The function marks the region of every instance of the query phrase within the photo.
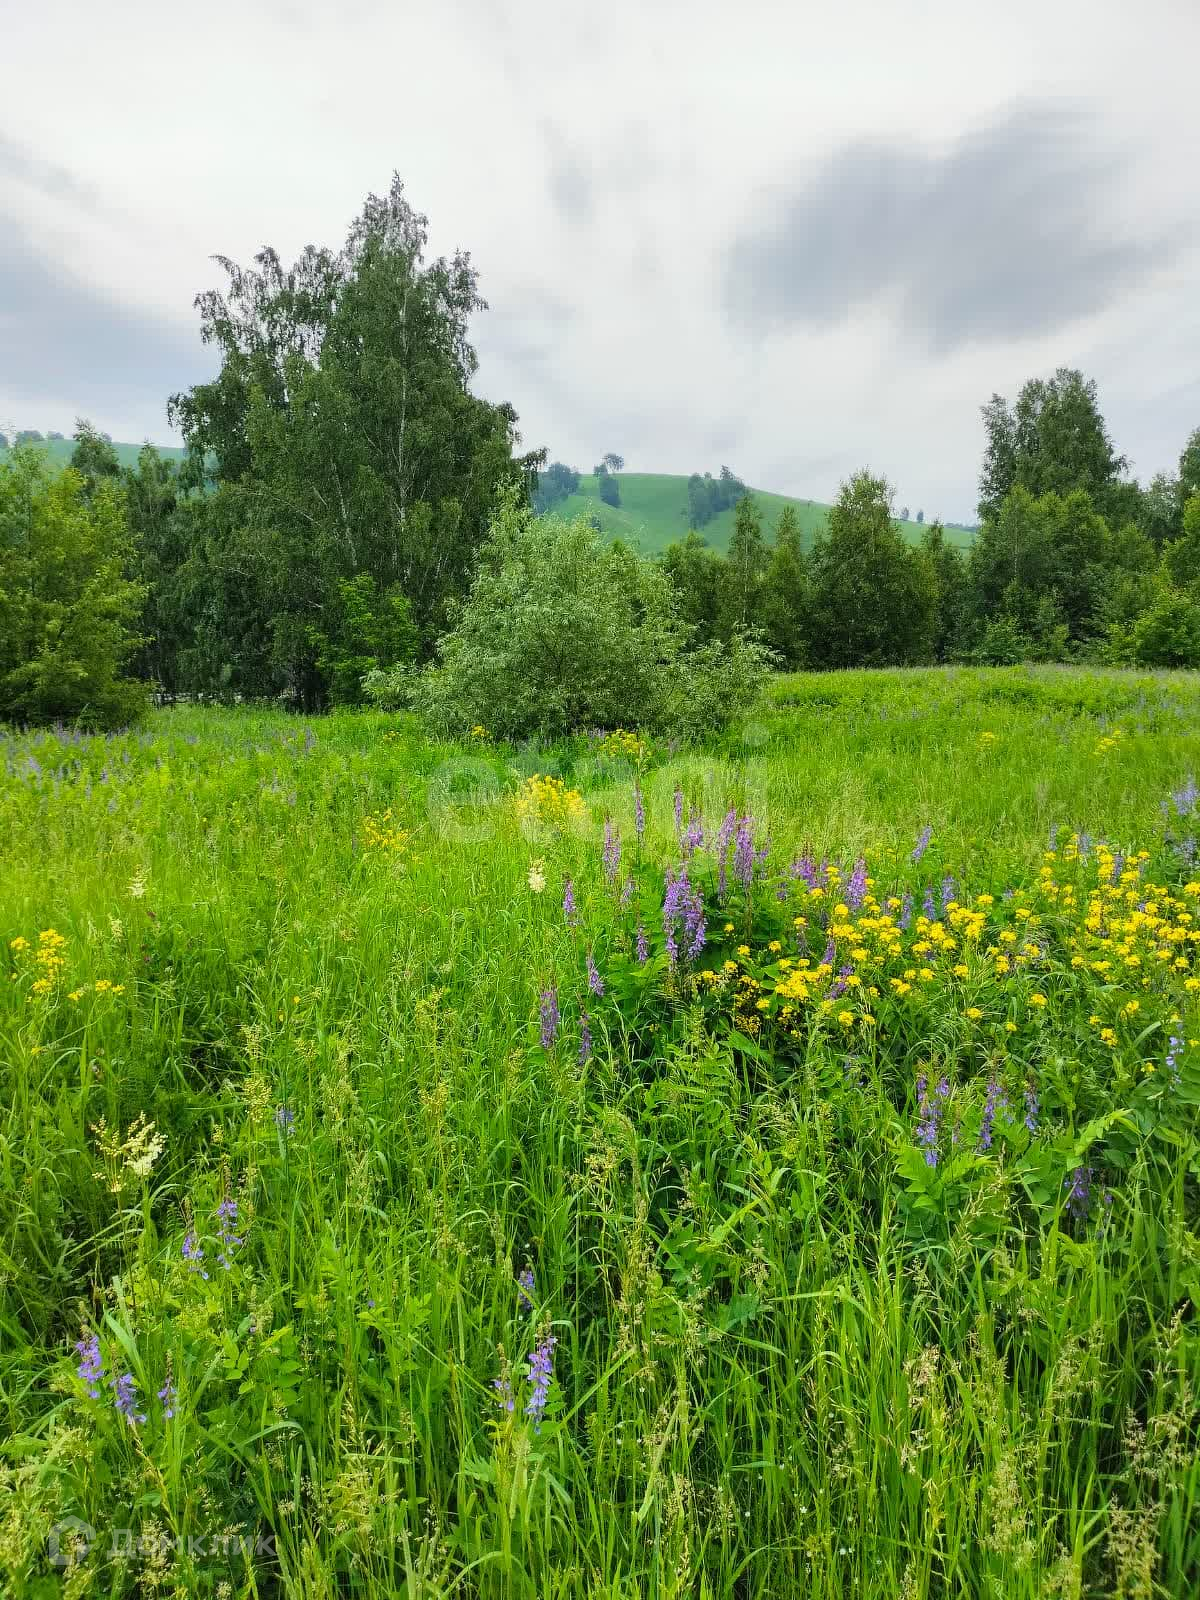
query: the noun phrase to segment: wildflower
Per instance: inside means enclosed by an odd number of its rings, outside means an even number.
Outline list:
[[[950,904],[956,900],[956,887],[954,878],[948,873],[943,880],[941,888],[941,901],[943,912],[947,909]]]
[[[531,893],[540,894],[544,891],[546,886],[545,867],[545,862],[543,858],[538,858],[531,863],[528,872],[527,882]]]
[[[515,1406],[510,1377],[502,1374],[493,1380],[493,1386],[497,1392],[497,1399],[507,1413],[513,1413]]]
[[[715,847],[718,864],[718,897],[723,904],[727,893],[727,858],[729,846],[737,826],[738,819],[736,810],[731,808],[726,814],[718,830]]]
[[[620,906],[622,910],[626,909],[631,902],[634,894],[635,888],[634,880],[631,876],[627,876],[623,885],[620,897]]]
[[[635,803],[635,828],[639,844],[643,836],[645,829],[645,814],[643,798],[639,783],[635,785],[634,791]]]
[[[295,1113],[285,1104],[280,1104],[275,1110],[275,1121],[278,1128],[286,1135],[292,1132],[295,1122]]]
[[[648,959],[649,949],[647,936],[643,924],[639,921],[636,936],[636,953],[639,963],[644,965]]]
[[[1025,1108],[1024,1125],[1029,1133],[1033,1136],[1037,1133],[1039,1105],[1036,1086],[1030,1081],[1025,1087]]]
[[[593,1048],[593,1042],[588,1015],[585,1011],[581,1016],[580,1040],[579,1049],[579,1063],[582,1067],[590,1061]]]
[[[1064,1181],[1064,1185],[1069,1187],[1067,1205],[1071,1215],[1077,1220],[1085,1219],[1090,1211],[1090,1184],[1093,1170],[1089,1167],[1078,1166]]]
[[[592,994],[598,998],[603,996],[605,991],[605,985],[595,965],[591,951],[587,955],[587,974],[588,986]]]
[[[540,1425],[547,1405],[550,1387],[553,1380],[553,1352],[558,1340],[551,1333],[540,1343],[529,1358],[527,1380],[533,1387],[524,1413],[535,1421],[535,1432],[540,1432]]]
[[[754,870],[755,858],[752,836],[752,820],[748,817],[742,817],[738,823],[734,845],[734,874],[746,892],[750,890]]]
[[[202,1279],[207,1280],[209,1275],[202,1265],[204,1258],[204,1252],[199,1243],[194,1229],[189,1229],[185,1236],[181,1250],[182,1258],[189,1263],[189,1271],[199,1275]]]
[[[682,954],[687,959],[694,959],[703,950],[706,939],[706,931],[703,901],[699,890],[691,887],[685,868],[676,875],[668,872],[663,905],[663,924],[669,956],[673,965],[677,963],[681,954],[680,935],[682,935]]]
[[[1173,1029],[1169,1039],[1165,1065],[1177,1084],[1180,1076],[1180,1070],[1178,1064],[1180,1054],[1184,1047],[1184,1039]]]
[[[527,1265],[520,1274],[518,1278],[519,1292],[519,1309],[530,1313],[533,1309],[533,1296],[535,1292],[535,1280],[533,1271],[531,1266]]]
[[[566,923],[570,928],[578,925],[578,915],[572,878],[567,878],[564,885],[563,904],[563,912]]]
[[[929,1095],[927,1079],[923,1073],[918,1079],[918,1105],[919,1117],[916,1132],[917,1143],[924,1149],[926,1166],[936,1168],[938,1160],[938,1143],[943,1104],[950,1091],[948,1079],[943,1076],[935,1087],[933,1094]]]
[[[924,893],[922,909],[924,917],[931,921],[937,920],[938,914],[932,888],[927,888]]]
[[[901,903],[897,926],[904,931],[908,931],[911,925],[913,908],[913,900],[911,892],[906,892]]]
[[[984,1151],[989,1150],[993,1142],[993,1127],[997,1109],[1003,1109],[1005,1104],[1001,1088],[995,1077],[989,1081],[985,1103],[980,1125],[979,1148]]]
[[[1035,992],[1030,995],[1030,1004],[1039,1009],[1045,1008],[1048,1004],[1047,997],[1043,994],[1039,992]]]
[[[77,1341],[75,1348],[80,1357],[77,1373],[78,1378],[88,1386],[88,1393],[92,1399],[100,1399],[99,1384],[103,1375],[103,1364],[98,1337],[94,1332]]]
[[[846,892],[847,901],[851,910],[857,911],[861,906],[865,896],[867,875],[865,858],[860,856],[857,860],[847,885]]]
[[[693,811],[683,837],[682,844],[685,859],[689,857],[704,845],[704,830],[702,821],[698,814]]]
[[[919,863],[927,849],[932,837],[932,827],[928,825],[921,831],[910,857],[913,864]]]
[[[218,1206],[215,1213],[221,1229],[220,1249],[217,1254],[217,1261],[227,1273],[231,1268],[230,1251],[241,1246],[244,1241],[243,1237],[236,1235],[235,1230],[238,1214],[238,1202],[228,1195]]]
[[[157,1393],[157,1397],[163,1406],[163,1414],[164,1420],[169,1420],[176,1415],[176,1390],[171,1377],[169,1366],[163,1385]]]
[[[540,1002],[541,1046],[545,1050],[552,1048],[559,1030],[560,1020],[556,988],[549,988],[541,992]]]
[[[146,1414],[137,1412],[136,1383],[131,1373],[127,1372],[112,1379],[110,1383],[114,1390],[114,1404],[116,1409],[126,1420],[131,1427],[146,1421]]]
[[[615,886],[621,858],[621,844],[619,835],[613,827],[611,820],[606,819],[605,823],[602,856],[603,871],[611,888]]]
[[[681,788],[677,786],[674,793],[674,807],[675,829],[677,840],[681,839],[684,796]]]

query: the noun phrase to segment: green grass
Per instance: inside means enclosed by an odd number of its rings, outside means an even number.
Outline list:
[[[600,501],[597,477],[581,476],[579,490],[554,508],[557,515],[597,515],[605,532],[633,543],[646,554],[660,554],[670,543],[685,536],[688,530],[687,507],[687,478],[681,475],[620,473],[621,506],[613,508]],[[752,491],[763,515],[765,530],[770,538],[784,506],[791,505],[797,513],[806,549],[824,529],[829,507],[824,503],[793,498],[756,489]],[[700,530],[712,548],[726,552],[734,525],[734,510],[729,508]],[[950,527],[946,531],[948,540],[968,549],[973,537],[967,529]],[[917,542],[924,528],[913,521],[898,523],[907,540]]]
[[[1200,766],[1200,682],[1194,677],[1013,669],[780,677],[757,716],[709,749],[651,747],[639,768],[584,741],[549,750],[434,745],[407,719],[343,713],[307,722],[266,710],[177,708],[128,735],[12,734],[0,740],[0,831],[0,1585],[5,1597],[96,1596],[883,1597],[1186,1596],[1200,1587],[1200,1230],[1195,896],[1176,842],[1197,824],[1169,799]],[[706,897],[708,944],[694,969],[670,967],[662,936],[663,872],[679,865],[673,795],[707,830],[689,870]],[[761,880],[719,902],[712,837],[730,805],[753,813]],[[863,982],[833,999],[825,976],[808,1002],[783,995],[801,956],[799,915],[812,963],[830,935]],[[522,820],[515,801],[533,772],[557,774],[582,797],[563,828]],[[50,1531],[71,1515],[97,1529],[93,1553],[65,1573],[47,1565]],[[528,1353],[553,1331],[553,1375],[539,1432],[526,1413]],[[957,907],[896,933],[904,894],[940,893],[950,873]],[[816,898],[788,866],[806,852],[842,873]],[[879,907],[836,911],[861,854]],[[131,1427],[115,1408],[111,1378],[129,1372],[145,1422]],[[96,1335],[105,1370],[91,1399],[73,1345]],[[620,832],[623,860],[610,889],[600,857],[605,818]],[[561,1031],[544,1050],[538,1020],[545,990],[557,990]],[[934,1100],[938,1165],[929,1167],[917,1129]],[[989,1149],[980,1148],[989,1084],[1002,1094]],[[1084,925],[1096,883],[1109,911],[1095,933]],[[1077,1169],[1092,1169],[1087,1207],[1069,1202]],[[134,1529],[132,1554],[110,1555],[118,1529]],[[584,1008],[594,1052],[579,1062]],[[589,954],[606,988],[588,991]]]
[[[71,439],[59,440],[45,440],[36,446],[44,455],[52,468],[59,469],[68,466],[76,443]],[[113,446],[122,467],[136,467],[142,444],[114,442]],[[157,445],[153,447],[166,459],[181,461],[185,454],[183,447]],[[0,465],[9,457],[10,450],[0,447]]]

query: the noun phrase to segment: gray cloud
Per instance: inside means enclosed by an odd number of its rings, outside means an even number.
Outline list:
[[[65,168],[48,161],[26,146],[0,132],[0,179],[7,179],[33,189],[47,197],[81,207],[92,213],[97,213],[102,209],[98,194],[92,186],[83,182]]]
[[[8,404],[28,408],[29,414],[7,419],[17,425],[39,426],[36,407],[56,404],[99,418],[124,409],[133,414],[145,414],[153,397],[162,397],[160,432],[165,432],[165,402],[169,393],[212,375],[213,359],[200,343],[198,326],[194,333],[117,302],[68,274],[41,255],[10,218],[0,217],[0,383]]]
[[[1093,118],[1075,104],[1040,102],[1023,105],[937,154],[916,143],[857,140],[844,145],[801,187],[777,197],[771,216],[762,216],[733,240],[724,264],[724,293],[732,318],[761,331],[792,325],[831,326],[873,301],[893,296],[900,323],[942,352],[970,342],[1033,338],[1105,308],[1178,250],[1180,232],[1155,237],[1137,231],[1122,200],[1127,160],[1102,148]]]
[[[554,207],[569,224],[578,225],[587,223],[593,214],[595,197],[595,180],[590,169],[577,152],[561,146],[553,153],[548,183],[549,196]]]

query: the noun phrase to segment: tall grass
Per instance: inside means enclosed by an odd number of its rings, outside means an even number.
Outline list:
[[[1015,672],[852,674],[778,680],[763,713],[717,748],[625,754],[584,741],[552,751],[432,746],[403,718],[176,709],[132,736],[9,735],[0,787],[0,899],[6,975],[0,1010],[0,1583],[4,1595],[955,1596],[1185,1596],[1200,1587],[1198,1143],[1191,1094],[1200,1023],[1190,990],[1178,1089],[1168,1095],[1162,1029],[1093,1049],[1087,1014],[1128,991],[1045,962],[1046,1018],[979,979],[985,1044],[948,1000],[841,1039],[831,1020],[786,1036],[754,1034],[667,964],[658,920],[663,870],[676,864],[675,789],[714,827],[731,805],[753,812],[773,872],[802,851],[918,886],[909,852],[928,825],[927,879],[950,873],[970,896],[1034,890],[1051,837],[1103,839],[1183,897],[1189,818],[1168,800],[1200,766],[1200,682],[1184,677]],[[1043,1104],[1036,1134],[1013,1125],[967,1170],[921,1163],[917,1072],[950,1071],[965,1145],[974,1149],[981,1082],[1036,1061]],[[729,935],[708,887],[709,962],[749,963],[784,908],[765,883]],[[513,794],[530,773],[557,773],[583,797],[584,822],[559,828],[522,822]],[[1079,1159],[1094,1166],[1095,1203],[1073,1215],[1055,1161],[1097,1112],[1114,1120]],[[631,907],[605,881],[599,841],[609,817],[637,882]],[[545,1415],[530,1415],[529,1355],[556,1337]],[[95,1335],[105,1367],[92,1399],[74,1345]],[[538,1007],[551,988],[562,1010],[559,1038],[542,1049]],[[112,1380],[129,1373],[142,1423],[123,1416]],[[643,970],[630,942],[639,915],[655,945]],[[73,1516],[95,1530],[89,1554],[62,1523]],[[568,878],[580,910],[573,928],[561,911]],[[607,993],[587,992],[590,951]],[[580,1062],[581,1011],[594,1047]]]

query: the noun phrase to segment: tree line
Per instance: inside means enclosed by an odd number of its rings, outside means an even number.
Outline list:
[[[187,447],[180,463],[145,446],[133,468],[122,468],[108,437],[81,421],[69,469],[53,475],[33,440],[19,442],[0,467],[0,718],[16,721],[79,719],[107,726],[133,717],[151,685],[163,694],[282,699],[307,710],[363,700],[365,679],[433,660],[460,620],[499,506],[552,507],[579,486],[577,472],[521,449],[515,409],[474,395],[469,318],[484,305],[469,254],[427,260],[427,220],[412,209],[397,177],[385,197],[370,196],[339,249],[309,246],[291,266],[266,247],[247,268],[218,257],[226,283],[197,297],[202,337],[220,357],[215,378],[171,397],[167,408]],[[768,540],[756,502],[730,468],[688,480],[688,532],[660,561],[679,620],[698,649],[764,640],[782,665],[818,668],[944,661],[1097,660],[1155,665],[1200,665],[1200,429],[1182,450],[1178,472],[1139,487],[1111,442],[1092,382],[1067,369],[984,407],[987,443],[980,484],[981,531],[965,557],[933,522],[914,546],[900,535],[887,482],[864,471],[844,485],[821,537],[806,551],[793,510],[785,510]],[[736,524],[727,556],[710,549],[699,529],[732,504]],[[605,499],[617,504],[623,459],[610,451],[595,468]]]

